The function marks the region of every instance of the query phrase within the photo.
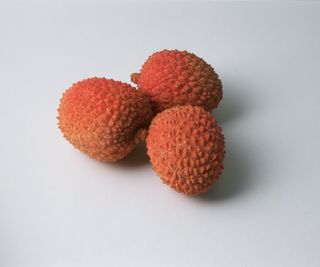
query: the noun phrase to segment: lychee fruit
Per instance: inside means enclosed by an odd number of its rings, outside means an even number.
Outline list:
[[[162,50],[151,55],[143,65],[139,73],[132,73],[131,78],[132,82],[136,83],[140,91],[144,94],[150,97],[153,110],[158,112],[176,105],[188,105],[200,106],[209,111],[217,107],[222,97],[222,84],[218,76],[213,67],[194,54],[186,51],[172,50]]]
[[[74,84],[63,93],[58,111],[58,125],[65,138],[76,148],[94,158],[101,161],[116,161],[125,157],[136,145],[141,140],[145,139],[147,128],[152,118],[151,106],[147,97],[143,95],[131,85],[110,79],[94,77],[80,81]]]
[[[177,106],[166,110],[160,113],[152,120],[146,140],[147,146],[147,152],[149,156],[154,170],[160,177],[163,181],[177,191],[189,195],[196,195],[206,191],[217,180],[223,169],[223,164],[225,152],[225,148],[224,137],[220,128],[215,119],[211,114],[200,107],[187,105],[189,106]]]

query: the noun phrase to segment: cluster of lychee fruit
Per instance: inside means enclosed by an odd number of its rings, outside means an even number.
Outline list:
[[[222,84],[213,67],[197,56],[186,51],[170,50],[162,50],[151,55],[142,66],[140,72],[131,75],[131,81],[137,85],[137,89],[129,84],[106,78],[90,78],[75,83],[63,93],[58,110],[58,125],[65,138],[75,147],[81,151],[98,160],[108,162],[117,161],[127,156],[140,141],[146,140],[147,152],[154,170],[164,182],[177,191],[189,195],[195,195],[206,191],[217,180],[223,169],[223,163],[225,151],[224,137],[220,127],[210,111],[217,107],[222,97]]]

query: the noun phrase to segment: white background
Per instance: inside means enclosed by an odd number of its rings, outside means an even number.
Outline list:
[[[320,4],[304,2],[268,3],[134,3],[112,4],[57,1],[53,3],[15,2],[0,4],[0,228],[0,267],[102,266],[204,266],[320,266],[320,174],[319,170],[320,148]],[[220,180],[207,194],[197,197],[186,197],[165,186],[151,169],[144,147],[140,146],[127,158],[119,163],[105,164],[97,162],[80,153],[64,140],[56,125],[56,109],[62,94],[74,81],[93,76],[103,76],[129,82],[130,73],[137,71],[150,53],[165,48],[186,49],[197,54],[213,65],[223,81],[225,97],[214,114],[223,128],[226,139],[225,171]]]

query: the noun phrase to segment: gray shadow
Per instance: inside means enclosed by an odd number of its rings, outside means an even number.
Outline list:
[[[247,106],[246,106],[239,100],[243,98],[242,92],[238,90],[228,91],[227,87],[224,92],[223,98],[220,103],[217,109],[216,109],[212,111],[212,115],[216,117],[220,125],[222,126],[227,123],[230,123],[235,120],[240,116],[243,116],[246,112]]]
[[[150,162],[148,157],[145,142],[140,142],[129,155],[125,157],[125,158],[114,163],[113,166],[118,166],[122,168],[133,168],[140,167],[140,166],[148,164]]]

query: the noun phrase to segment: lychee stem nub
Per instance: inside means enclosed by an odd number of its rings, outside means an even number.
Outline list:
[[[131,77],[131,81],[136,84],[138,83],[138,78],[139,80],[140,73],[132,73],[130,77]]]
[[[148,131],[147,129],[139,129],[136,133],[134,137],[134,142],[137,144],[141,142],[141,141],[145,141],[146,137],[147,137]]]

